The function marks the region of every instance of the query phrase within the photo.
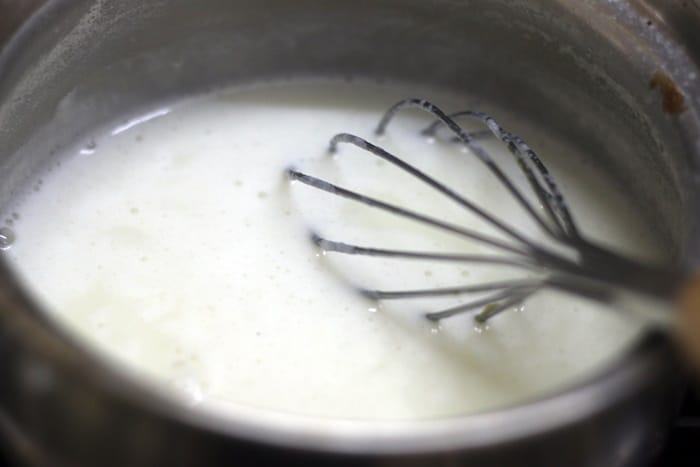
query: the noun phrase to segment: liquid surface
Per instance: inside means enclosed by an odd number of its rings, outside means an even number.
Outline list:
[[[372,131],[385,108],[416,90],[361,84],[307,84],[222,92],[155,109],[134,120],[120,122],[68,149],[62,163],[41,177],[40,188],[17,203],[9,217],[15,243],[5,252],[51,314],[64,326],[103,355],[184,397],[188,403],[242,405],[315,416],[386,420],[423,419],[466,414],[510,405],[550,393],[587,377],[613,360],[639,336],[640,326],[594,304],[548,291],[478,327],[472,315],[446,319],[438,326],[427,323],[422,314],[460,303],[457,297],[378,303],[361,298],[349,284],[389,289],[443,287],[523,276],[510,268],[324,255],[309,241],[309,227],[331,239],[371,246],[462,253],[490,253],[475,243],[330,196],[285,179],[284,169],[293,166],[387,201],[486,232],[493,231],[456,206],[399,171],[346,144],[334,158],[327,155],[327,143],[334,134],[348,131],[376,142],[417,165],[536,239],[544,236],[468,151],[449,141],[447,133],[428,140],[418,131],[432,120],[419,111],[403,112],[380,139]],[[501,111],[497,116],[535,148],[558,178],[583,229],[596,239],[631,253],[655,253],[655,241],[629,203],[576,152]],[[424,94],[450,112],[475,106],[471,100],[434,91]],[[483,144],[498,160],[512,166],[510,154],[498,143],[486,140]]]

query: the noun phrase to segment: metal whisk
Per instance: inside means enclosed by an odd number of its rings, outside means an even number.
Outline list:
[[[325,251],[343,254],[430,260],[465,263],[499,264],[517,267],[536,273],[536,277],[531,279],[496,281],[457,287],[409,290],[383,290],[361,289],[361,293],[370,298],[383,300],[452,295],[472,296],[459,305],[425,313],[428,320],[437,321],[461,313],[478,311],[474,317],[480,323],[524,301],[543,288],[554,288],[615,305],[632,297],[636,302],[654,303],[654,315],[661,321],[667,320],[672,302],[685,275],[682,271],[642,264],[591,242],[583,236],[553,176],[532,148],[520,137],[506,130],[487,114],[470,110],[447,114],[429,101],[421,99],[405,99],[392,106],[381,119],[375,131],[376,136],[384,134],[392,119],[402,110],[416,107],[433,115],[436,120],[423,130],[424,135],[432,136],[443,126],[453,133],[455,142],[465,145],[471,154],[484,164],[557,248],[535,242],[499,218],[397,156],[357,136],[345,133],[338,134],[330,140],[330,153],[336,153],[341,144],[351,144],[401,169],[463,207],[508,237],[508,241],[491,236],[349,190],[292,168],[287,172],[290,179],[332,194],[470,239],[498,250],[500,254],[479,255],[451,254],[375,248],[333,241],[313,232],[312,241]],[[478,141],[492,135],[505,144],[527,181],[529,187],[544,208],[539,212]],[[475,119],[487,127],[485,131],[468,133],[455,120],[464,118]],[[472,295],[490,293],[477,299]]]

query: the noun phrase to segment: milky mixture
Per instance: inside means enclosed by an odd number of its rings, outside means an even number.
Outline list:
[[[179,396],[188,404],[215,407],[239,405],[314,416],[380,420],[425,419],[471,413],[510,405],[551,393],[585,378],[617,357],[640,334],[640,326],[594,303],[547,291],[480,326],[474,325],[473,314],[446,319],[438,326],[425,321],[423,314],[459,303],[458,297],[377,303],[359,296],[353,285],[390,289],[443,287],[523,276],[513,268],[323,254],[308,240],[311,228],[331,239],[368,246],[460,253],[490,253],[494,251],[466,240],[289,182],[283,174],[290,165],[378,198],[489,233],[493,231],[457,206],[389,165],[347,144],[332,158],[325,149],[334,133],[350,132],[374,141],[432,174],[537,240],[544,237],[476,159],[442,132],[430,140],[418,131],[432,120],[417,110],[402,112],[381,139],[372,130],[385,109],[400,98],[416,94],[418,90],[357,83],[298,83],[216,93],[155,108],[91,134],[66,150],[60,165],[41,175],[41,189],[22,198],[8,211],[16,241],[5,253],[54,319],[103,356]],[[579,154],[515,117],[496,110],[496,116],[533,145],[557,177],[583,229],[593,237],[630,253],[656,254],[658,244],[630,203]],[[423,89],[422,93],[450,112],[475,105],[469,98]],[[498,160],[513,165],[505,147],[490,139],[482,143]]]

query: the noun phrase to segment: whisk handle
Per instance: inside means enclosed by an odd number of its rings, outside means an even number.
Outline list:
[[[700,370],[700,270],[689,277],[685,282],[679,295],[679,319],[677,325],[678,337],[683,348],[686,352],[695,368]]]

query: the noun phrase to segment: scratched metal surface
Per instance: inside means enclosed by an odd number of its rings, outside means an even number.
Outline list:
[[[27,16],[39,6],[44,3],[44,0],[0,0],[0,44],[3,44],[12,33],[22,22]]]

